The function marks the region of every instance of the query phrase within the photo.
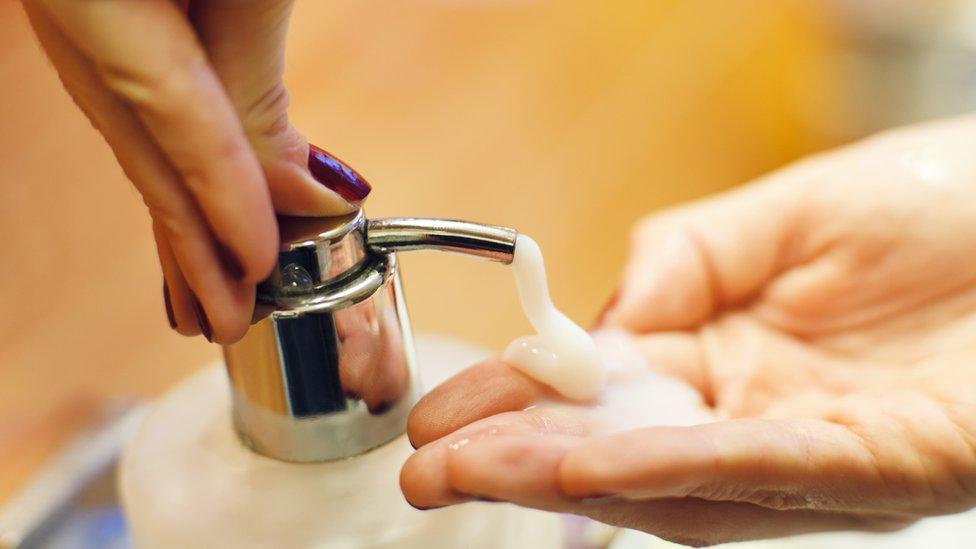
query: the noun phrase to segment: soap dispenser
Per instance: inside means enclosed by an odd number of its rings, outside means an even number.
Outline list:
[[[257,314],[262,317],[240,341],[223,349],[231,387],[235,426],[243,441],[258,453],[286,461],[315,462],[356,456],[403,434],[408,413],[420,394],[413,342],[395,252],[428,249],[452,251],[508,263],[512,260],[517,233],[511,229],[452,220],[401,218],[367,221],[361,211],[341,218],[312,219],[291,217],[279,220],[282,245],[275,270],[257,289]]]
[[[123,454],[120,482],[122,497],[136,547],[242,547],[553,548],[562,546],[562,521],[555,515],[502,504],[473,503],[423,512],[411,508],[400,495],[397,479],[400,467],[411,450],[405,436],[407,414],[421,393],[421,371],[470,363],[483,355],[469,346],[434,339],[415,348],[397,262],[397,252],[429,249],[456,252],[506,263],[511,262],[517,233],[512,229],[454,220],[416,218],[366,219],[362,211],[333,218],[280,217],[281,246],[274,272],[258,286],[254,321],[241,341],[224,347],[224,367],[206,369],[163,396]]]

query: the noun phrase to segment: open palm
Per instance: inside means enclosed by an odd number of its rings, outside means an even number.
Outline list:
[[[532,507],[576,513],[687,543],[703,544],[832,529],[891,529],[925,516],[964,510],[976,504],[976,159],[976,120],[965,119],[894,132],[798,164],[732,193],[652,216],[636,227],[632,255],[617,299],[602,319],[603,326],[627,330],[649,366],[689,384],[718,420],[693,426],[654,426],[607,435],[593,435],[579,415],[544,406],[529,407],[549,391],[496,360],[474,366],[430,393],[416,408],[410,422],[410,439],[421,448],[405,466],[400,480],[408,501],[419,507],[435,507],[472,499],[505,500]]]

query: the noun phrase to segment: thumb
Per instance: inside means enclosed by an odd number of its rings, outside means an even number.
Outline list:
[[[606,314],[604,323],[638,331],[678,330],[695,328],[724,308],[740,304],[757,295],[771,278],[783,269],[787,260],[784,253],[799,216],[800,197],[797,188],[802,170],[794,169],[741,189],[651,216],[638,223],[632,237],[632,247],[616,303]]]
[[[262,166],[276,211],[283,214],[312,216],[337,215],[349,212],[368,194],[370,187],[362,177],[327,153],[313,147],[311,152],[306,138],[287,120],[289,97],[283,81],[285,39],[292,8],[293,0],[261,0],[246,2],[231,0],[214,0],[203,2],[191,2],[189,14],[214,67],[239,115],[248,138]]]

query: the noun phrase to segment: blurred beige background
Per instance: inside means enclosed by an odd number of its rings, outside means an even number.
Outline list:
[[[838,42],[818,2],[794,0],[518,1],[421,0],[408,2],[360,1],[298,2],[291,37],[287,77],[293,97],[292,119],[318,144],[338,154],[375,185],[367,209],[370,216],[411,215],[448,216],[514,226],[537,239],[545,251],[555,301],[580,323],[588,324],[612,292],[627,250],[629,226],[647,212],[744,182],[795,157],[845,138],[827,121],[841,112],[843,101],[829,57]],[[149,397],[219,355],[216,347],[169,332],[163,311],[160,275],[145,210],[102,140],[70,102],[33,39],[18,3],[0,2],[0,301],[0,499],[10,494],[64,436],[107,400]],[[420,254],[402,258],[407,296],[416,330],[445,333],[494,348],[529,330],[518,309],[510,274],[501,266],[455,257]]]

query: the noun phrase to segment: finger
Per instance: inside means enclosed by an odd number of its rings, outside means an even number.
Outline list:
[[[640,331],[675,330],[695,328],[722,308],[741,303],[755,296],[766,282],[784,266],[784,243],[790,236],[799,199],[796,189],[781,181],[792,176],[781,174],[773,181],[746,187],[740,190],[650,217],[636,227],[632,241],[631,256],[625,269],[619,299],[606,316],[605,323]]]
[[[888,516],[866,516],[810,510],[776,510],[748,503],[707,501],[695,498],[668,498],[649,501],[631,501],[609,497],[582,499],[564,492],[560,470],[566,458],[586,443],[582,437],[559,434],[504,434],[476,440],[440,455],[448,478],[437,478],[443,494],[452,494],[448,504],[474,499],[502,501],[549,511],[579,514],[613,525],[641,530],[675,542],[696,545],[769,538],[812,532],[838,530],[874,530],[885,531],[905,526],[910,520]]]
[[[168,302],[168,306],[172,327],[182,335],[190,336],[200,334],[201,328],[192,307],[191,297],[192,293],[180,269],[177,261],[167,240],[158,223],[153,223],[153,233],[164,278],[164,297]]]
[[[540,396],[548,391],[544,386],[505,364],[495,357],[460,372],[429,392],[415,405],[408,419],[408,435],[412,445],[416,448],[423,446],[478,420],[497,414],[524,409],[537,401]]]
[[[738,501],[776,509],[848,510],[879,495],[886,486],[872,453],[855,434],[841,425],[815,420],[733,420],[689,427],[653,427],[589,440],[566,457],[559,474],[565,493],[580,497],[612,494],[631,499],[647,499],[691,497],[717,501]]]
[[[451,476],[458,471],[448,465],[451,456],[462,448],[489,438],[512,436],[566,436],[577,437],[585,434],[585,424],[575,415],[562,410],[534,409],[524,411],[503,413],[475,422],[445,437],[424,446],[412,455],[403,466],[400,477],[401,488],[408,502],[419,508],[433,508],[461,502],[470,499],[470,495],[461,493],[454,483],[457,479]]]
[[[171,271],[167,279],[171,285],[169,293],[181,334],[201,333],[197,321],[183,322],[180,312],[186,296],[193,295],[200,296],[203,303],[201,310],[211,332],[209,337],[221,342],[234,341],[242,335],[248,324],[253,303],[248,303],[248,296],[253,296],[253,288],[238,282],[235,276],[228,272],[209,229],[192,197],[130,108],[122,103],[104,87],[95,74],[90,62],[67,41],[44,13],[31,4],[24,5],[45,50],[57,68],[66,89],[110,145],[124,171],[140,192],[154,219],[154,233],[162,236],[182,274],[178,277]],[[192,290],[180,291],[184,279]]]
[[[190,15],[201,41],[241,120],[246,134],[262,165],[276,210],[291,215],[339,215],[349,211],[369,194],[369,187],[361,177],[351,178],[356,185],[343,184],[350,181],[341,168],[337,169],[319,161],[311,173],[308,167],[310,158],[307,139],[289,123],[287,115],[289,96],[283,82],[285,40],[293,4],[292,0],[269,0],[246,2],[218,0],[192,3]],[[339,177],[314,178],[320,169]],[[348,173],[358,175],[350,169]]]
[[[253,314],[255,299],[255,286],[238,280],[222,270],[222,260],[219,256],[212,236],[196,237],[187,235],[208,234],[201,216],[187,216],[180,225],[180,232],[174,232],[173,226],[158,221],[159,231],[167,243],[187,282],[186,298],[189,302],[201,332],[209,341],[226,344],[239,340],[245,333]],[[162,219],[164,215],[150,208],[153,219]],[[173,299],[181,299],[174,292]]]
[[[132,107],[200,206],[212,231],[227,248],[230,260],[237,264],[243,280],[253,283],[265,277],[276,258],[277,235],[272,206],[263,174],[220,81],[211,69],[193,31],[178,6],[169,0],[78,2],[70,0],[35,0],[47,7],[46,11],[63,33],[91,62],[105,86]],[[180,227],[166,226],[167,232],[178,232]]]

